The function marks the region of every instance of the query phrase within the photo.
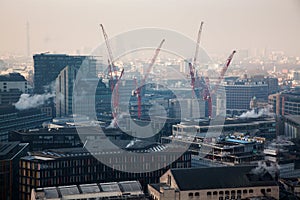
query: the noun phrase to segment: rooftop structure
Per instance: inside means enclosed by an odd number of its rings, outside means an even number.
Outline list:
[[[87,141],[84,148],[74,148],[52,149],[34,152],[30,152],[29,156],[23,157],[20,162],[20,168],[21,179],[31,179],[32,181],[28,184],[25,182],[20,182],[21,186],[19,192],[21,199],[29,199],[31,189],[39,187],[51,187],[59,185],[75,185],[87,184],[95,182],[120,181],[131,180],[138,180],[145,190],[147,183],[157,183],[159,176],[163,174],[168,168],[174,168],[191,167],[191,156],[190,152],[184,152],[178,146],[173,148],[158,144],[152,144],[145,142],[134,142],[137,144],[132,144],[132,141],[122,141],[117,144],[117,140],[109,142],[103,139],[99,140]],[[115,142],[114,146],[110,142]],[[28,171],[31,173],[24,173]]]
[[[28,148],[28,144],[26,143],[14,142],[9,142],[1,143],[0,141],[0,195],[0,199],[11,200],[17,200],[18,198],[14,195],[17,190],[18,192],[19,184],[19,161],[20,157],[26,155]]]
[[[74,199],[87,200],[92,198],[100,200],[105,199],[112,198],[116,200],[120,199],[135,199],[133,200],[142,199],[146,199],[141,186],[138,181],[126,181],[122,182],[99,183],[72,185],[65,186],[51,187],[32,189],[31,196],[31,200],[55,200]]]
[[[175,169],[168,170],[160,179],[160,184],[150,184],[147,188],[152,199],[164,200],[175,196],[176,198],[181,199],[199,198],[200,199],[242,199],[254,197],[261,197],[265,196],[272,197],[275,199],[279,199],[279,187],[270,174],[266,171],[260,171],[259,173],[255,171],[255,167],[249,166],[245,166],[241,167],[227,167],[205,168]]]

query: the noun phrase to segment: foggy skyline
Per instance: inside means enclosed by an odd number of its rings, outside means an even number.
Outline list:
[[[244,49],[265,48],[285,51],[288,55],[299,56],[300,48],[300,2],[296,0],[243,0],[198,0],[176,1],[166,0],[162,1],[156,0],[126,0],[120,1],[98,0],[54,0],[50,1],[30,0],[25,1],[19,0],[0,0],[0,10],[1,14],[0,23],[1,28],[0,47],[0,53],[10,52],[26,55],[27,49],[26,22],[30,23],[30,46],[31,54],[49,51],[59,53],[64,53],[89,52],[103,42],[103,37],[99,25],[103,22],[109,37],[134,29],[146,27],[155,27],[177,31],[195,40],[201,20],[205,22],[203,30],[201,46],[209,53],[222,53],[226,54],[233,49]]]

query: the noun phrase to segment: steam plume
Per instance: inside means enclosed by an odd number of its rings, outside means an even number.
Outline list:
[[[40,106],[44,104],[48,99],[55,96],[55,94],[51,93],[45,93],[47,94],[35,95],[31,96],[28,94],[22,94],[20,97],[19,101],[13,105],[19,110],[22,110],[39,107]]]
[[[268,107],[258,110],[258,112],[254,109],[253,109],[250,111],[245,112],[238,117],[241,118],[258,118],[264,115],[270,116],[273,114],[270,111],[270,107]]]

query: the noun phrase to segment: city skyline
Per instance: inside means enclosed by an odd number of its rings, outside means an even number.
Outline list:
[[[297,38],[300,33],[300,11],[300,3],[295,0],[291,0],[283,2],[278,0],[252,1],[240,1],[234,0],[226,1],[189,1],[172,3],[171,0],[161,2],[155,1],[123,1],[116,3],[105,0],[98,1],[92,0],[87,2],[81,1],[36,1],[32,0],[24,2],[19,0],[13,1],[1,0],[0,5],[0,10],[3,16],[0,20],[2,31],[0,53],[7,53],[27,54],[27,21],[29,25],[30,54],[48,51],[58,53],[89,53],[99,44],[104,42],[99,26],[100,22],[106,25],[110,37],[138,28],[153,27],[174,30],[195,40],[200,21],[205,22],[201,46],[211,54],[217,53],[225,54],[233,49],[247,49],[264,48],[283,51],[292,56],[297,56],[300,49]]]

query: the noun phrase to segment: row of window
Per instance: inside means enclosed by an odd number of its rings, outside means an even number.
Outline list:
[[[252,194],[254,192],[253,189],[246,189],[242,190],[234,190],[228,191],[230,190],[222,191],[212,191],[214,192],[208,191],[207,193],[207,197],[209,197],[213,195],[214,196],[218,196],[216,195],[223,196],[223,195],[230,196],[228,195],[235,196],[237,194],[239,197],[242,194]],[[197,192],[194,193],[191,192],[188,194],[189,198],[198,197],[201,195],[199,194],[201,193]],[[271,188],[266,188],[268,189],[261,189],[261,192],[262,194],[269,193],[272,191]]]

